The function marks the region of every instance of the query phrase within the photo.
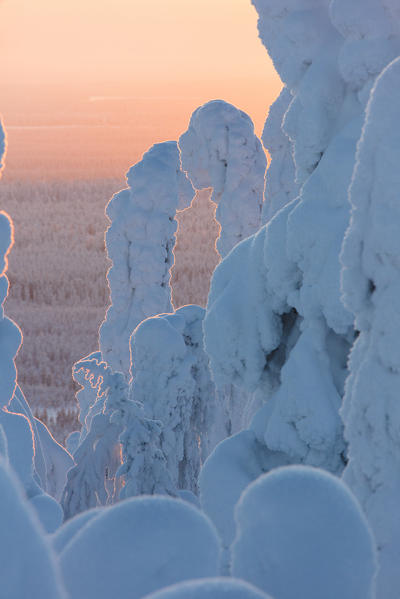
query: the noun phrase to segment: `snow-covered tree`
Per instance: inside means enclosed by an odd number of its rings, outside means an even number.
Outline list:
[[[201,464],[208,455],[211,447],[224,436],[224,432],[218,429],[222,420],[217,403],[217,397],[208,366],[208,359],[203,349],[202,323],[205,310],[195,305],[181,308],[172,314],[160,315],[146,320],[138,326],[131,338],[132,371],[131,398],[143,405],[145,416],[152,421],[158,421],[162,424],[159,433],[161,450],[166,459],[168,471],[175,488],[184,489],[197,493],[197,480]]]
[[[263,146],[268,150],[271,157],[271,161],[267,173],[263,205],[262,210],[262,221],[264,225],[267,222],[283,207],[298,195],[299,190],[299,186],[296,181],[295,165],[293,160],[292,151],[292,143],[289,137],[282,129],[282,122],[293,98],[288,88],[284,87],[276,101],[270,107],[268,116],[265,123],[262,135]]]
[[[86,413],[79,443],[74,453],[76,464],[68,473],[68,479],[62,497],[65,519],[70,518],[88,509],[112,503],[116,500],[140,494],[163,494],[176,495],[176,490],[167,469],[166,459],[162,451],[160,437],[163,423],[147,417],[140,402],[130,400],[130,390],[123,373],[115,372],[104,362],[99,362],[93,353],[86,361],[82,360],[80,366],[91,386],[97,393],[96,400],[89,410],[84,403],[82,407]]]
[[[175,141],[156,144],[145,153],[141,161],[134,165],[127,174],[128,188],[115,195],[107,205],[106,213],[111,223],[106,233],[106,243],[108,256],[112,263],[107,276],[112,302],[99,331],[99,342],[103,360],[116,372],[121,371],[128,378],[130,368],[129,339],[132,332],[141,321],[148,317],[172,310],[170,280],[170,271],[174,261],[173,251],[177,226],[176,211],[188,207],[194,196],[194,190],[180,167],[179,152]]]
[[[327,1],[313,0],[291,1],[253,0],[259,15],[259,32],[287,89],[279,101],[283,115],[281,131],[290,138],[290,146],[283,144],[283,153],[272,156],[271,171],[278,160],[277,173],[293,171],[292,157],[288,149],[292,146],[297,183],[279,190],[279,179],[275,179],[274,195],[282,193],[288,200],[298,184],[299,195],[276,212],[274,206],[267,224],[259,233],[242,243],[217,267],[212,281],[205,322],[205,341],[213,372],[218,384],[231,381],[254,393],[254,408],[266,402],[252,423],[258,437],[270,450],[285,453],[292,462],[319,466],[340,474],[345,462],[345,448],[339,411],[344,390],[347,355],[354,338],[353,317],[341,302],[339,252],[349,216],[347,193],[354,163],[355,147],[361,131],[363,105],[354,88],[341,74],[340,55],[346,40],[332,22]]]
[[[398,166],[400,147],[399,105],[400,101],[400,59],[396,59],[384,70],[373,89],[367,110],[365,123],[357,154],[357,161],[350,190],[351,220],[344,242],[342,256],[343,267],[342,283],[345,303],[355,316],[355,326],[359,334],[351,354],[350,375],[347,381],[342,414],[345,425],[345,435],[349,445],[349,462],[344,474],[344,478],[361,502],[377,540],[380,562],[377,596],[381,599],[395,599],[400,585],[398,562],[400,547],[400,434],[399,386],[400,382],[399,302],[400,288],[400,244],[399,240],[400,212],[398,196],[400,188],[400,172]]]
[[[260,228],[266,165],[266,156],[260,141],[254,132],[254,126],[247,114],[228,103],[221,100],[215,100],[202,105],[192,114],[188,129],[179,139],[179,145],[183,170],[186,172],[196,189],[213,188],[211,200],[217,204],[216,217],[221,226],[221,232],[217,242],[217,248],[221,256],[225,257],[236,244],[256,231]]]
[[[62,501],[65,519],[68,519],[85,510],[112,502],[115,494],[115,474],[120,464],[119,436],[123,429],[120,421],[112,420],[112,414],[128,400],[128,386],[122,373],[115,373],[103,362],[99,364],[95,358],[86,363],[82,362],[82,367],[91,366],[95,373],[101,373],[101,382],[97,386],[97,398],[85,420],[86,431],[74,454],[76,464],[68,473],[68,478],[63,492]]]

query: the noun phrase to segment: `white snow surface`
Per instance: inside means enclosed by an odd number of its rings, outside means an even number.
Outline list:
[[[186,502],[165,497],[144,497],[128,499],[104,510],[84,526],[73,538],[61,554],[60,559],[65,582],[70,599],[108,599],[113,596],[137,599],[156,590],[184,580],[216,576],[218,572],[219,542],[214,527],[204,515]]]
[[[107,275],[111,298],[111,303],[99,331],[99,341],[102,357],[114,371],[121,372],[128,378],[130,365],[129,338],[136,326],[146,318],[160,313],[172,311],[170,280],[170,271],[174,262],[173,251],[177,226],[176,211],[189,207],[194,195],[194,190],[180,167],[179,153],[176,142],[170,141],[153,145],[144,155],[142,160],[133,166],[127,174],[128,187],[115,195],[107,205],[106,214],[111,223],[106,233],[106,243],[108,256],[112,263]]]
[[[282,129],[282,122],[293,98],[288,88],[284,87],[276,100],[271,106],[263,129],[262,138],[263,145],[268,151],[271,157],[271,161],[267,172],[264,199],[262,210],[262,224],[267,223],[278,211],[299,194],[299,186],[296,181],[296,176],[292,143],[289,137]]]
[[[41,599],[66,599],[66,595],[61,584],[58,565],[42,528],[32,508],[26,500],[23,491],[18,480],[1,458],[0,463],[0,526],[1,530],[0,541],[0,560],[1,596],[5,599],[18,599],[30,597],[37,597]]]
[[[236,509],[238,533],[232,548],[233,558],[232,574],[248,581],[279,599],[296,599],[300,597],[314,599],[374,599],[374,578],[377,564],[373,538],[365,517],[353,495],[341,480],[324,471],[304,466],[290,466],[285,468],[279,468],[259,478],[244,491]]]
[[[92,518],[96,517],[101,513],[103,508],[93,508],[85,511],[70,519],[65,523],[50,537],[54,551],[59,554],[63,551],[68,544],[75,536]]]
[[[242,580],[230,578],[210,578],[210,579],[187,581],[161,590],[146,596],[144,599],[272,599],[272,598],[253,586]]]
[[[398,231],[400,220],[398,193],[400,186],[399,158],[400,134],[398,111],[400,100],[400,58],[388,66],[379,77],[373,90],[367,109],[365,122],[357,153],[357,161],[350,190],[351,219],[343,245],[342,258],[343,266],[342,281],[344,301],[355,316],[355,327],[360,332],[351,354],[350,375],[347,381],[342,415],[345,425],[345,435],[349,445],[349,462],[344,474],[344,478],[361,502],[375,535],[380,552],[380,569],[378,579],[378,598],[390,599],[396,597],[400,582],[398,559],[400,548],[400,520],[398,506],[400,487],[400,441],[398,433],[400,418],[398,391],[400,382],[399,321],[400,267],[399,263],[400,247]]]
[[[254,125],[248,115],[227,102],[220,100],[213,100],[197,108],[191,117],[188,130],[179,137],[179,144],[182,166],[196,189],[213,188],[212,199],[217,205],[216,220],[221,224],[221,231],[217,243],[217,250],[223,258],[239,242],[255,232],[260,226],[265,181],[266,157],[261,143],[254,131]]]
[[[199,306],[188,305],[178,309],[174,314],[163,314],[146,320],[137,327],[131,338],[132,371],[131,396],[133,400],[142,404],[146,418],[161,422],[160,437],[160,447],[166,459],[166,464],[174,486],[197,493],[197,480],[201,464],[209,454],[212,442],[218,434],[212,431],[218,427],[217,397],[209,368],[208,359],[204,351],[202,326],[205,310]],[[222,434],[216,439],[221,440]]]
[[[229,548],[234,539],[236,531],[236,524],[234,520],[234,509],[242,492],[250,483],[269,470],[287,464],[287,460],[285,455],[269,451],[264,444],[258,441],[255,434],[252,430],[244,430],[230,437],[219,443],[202,468],[199,479],[201,507],[214,523],[220,536],[222,544],[222,572],[228,575],[230,571],[230,555]]]

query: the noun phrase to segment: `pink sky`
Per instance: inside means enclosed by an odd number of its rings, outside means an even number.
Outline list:
[[[113,152],[115,172],[138,158],[153,142],[177,138],[186,127],[191,114],[198,105],[214,98],[222,98],[244,110],[252,117],[259,135],[269,106],[279,92],[281,84],[269,58],[257,35],[257,15],[249,0],[4,0],[0,5],[0,24],[2,88],[2,104],[0,108],[9,127],[9,151],[8,162],[13,173],[28,162],[27,149],[32,163],[32,147],[45,148],[47,135],[53,148],[49,155],[61,158],[62,144],[73,144],[79,154],[78,138],[89,162],[92,147],[96,149],[97,158],[108,164],[107,155]],[[69,130],[65,137],[62,130],[15,129],[21,126],[42,126],[49,124],[79,125],[81,129]],[[49,163],[44,151],[37,151],[37,170]],[[71,161],[66,167],[73,177],[75,167],[83,162],[76,157],[76,166]],[[111,124],[116,128],[108,130],[109,138],[99,128]]]

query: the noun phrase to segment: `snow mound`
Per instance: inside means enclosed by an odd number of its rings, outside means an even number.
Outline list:
[[[372,534],[355,498],[341,480],[321,470],[300,466],[290,466],[262,476],[248,487],[239,501],[236,511],[238,534],[232,548],[233,558],[232,575],[245,579],[280,599],[296,599],[301,596],[310,599],[369,599],[374,598],[374,577],[376,569],[376,557]]]
[[[1,596],[8,599],[20,599],[24,597],[37,597],[41,599],[65,599],[66,597],[61,584],[57,564],[47,540],[34,512],[23,496],[23,491],[14,475],[6,466],[3,460],[0,460],[0,526],[1,530],[0,543],[0,560]]]
[[[55,532],[51,538],[53,548],[58,555],[64,550],[67,545],[84,526],[93,518],[97,516],[101,513],[103,508],[94,508],[85,511],[70,519],[65,523]]]
[[[215,530],[203,514],[185,502],[164,497],[145,496],[124,501],[105,510],[85,525],[61,553],[60,559],[65,582],[71,599],[108,599],[112,596],[137,599],[160,588],[185,580],[216,576],[218,571],[219,544]]]
[[[255,434],[252,430],[244,430],[220,442],[206,461],[200,473],[199,482],[201,505],[204,511],[214,523],[220,536],[223,548],[222,561],[223,574],[229,573],[230,565],[230,559],[229,548],[234,539],[236,531],[236,524],[234,520],[234,509],[242,492],[250,483],[269,470],[287,463],[284,455],[269,451],[264,444],[258,441]]]
[[[182,583],[161,590],[146,596],[144,599],[271,599],[269,596],[244,581],[230,578],[216,578],[212,579],[196,580]]]

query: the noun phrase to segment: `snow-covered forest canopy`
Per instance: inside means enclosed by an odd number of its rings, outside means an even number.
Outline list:
[[[127,187],[107,199],[105,241],[110,267],[106,275],[111,302],[100,323],[95,294],[69,331],[71,335],[97,323],[90,352],[70,365],[76,386],[77,426],[61,446],[32,411],[23,373],[14,365],[23,339],[19,327],[7,314],[8,260],[18,229],[5,211],[0,211],[0,482],[2,532],[0,539],[1,598],[108,599],[113,595],[128,599],[257,599],[398,599],[400,592],[400,381],[400,207],[398,196],[400,185],[400,7],[395,0],[254,0],[260,37],[285,87],[269,111],[261,141],[248,114],[222,100],[212,100],[196,109],[179,140],[154,144],[126,174]],[[179,218],[200,194],[211,194],[219,230],[216,246],[221,259],[213,273],[206,305],[180,305],[170,287]],[[1,169],[6,163],[5,125],[0,127]],[[32,279],[31,295],[46,292]],[[73,271],[68,277],[68,291],[74,290]],[[92,272],[94,286],[102,269]]]

